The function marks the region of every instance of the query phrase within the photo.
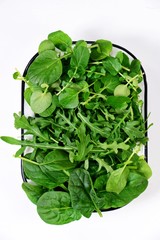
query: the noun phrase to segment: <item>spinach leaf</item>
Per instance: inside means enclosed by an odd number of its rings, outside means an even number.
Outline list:
[[[71,205],[70,197],[68,193],[66,192],[54,191],[50,191],[45,193],[39,198],[39,199],[37,203],[37,211],[39,215],[46,223],[51,224],[59,225],[66,224],[73,221],[78,220],[82,217],[81,216],[80,212],[73,208]]]
[[[89,174],[86,170],[80,168],[78,169],[73,170],[69,178],[69,184],[68,188],[71,196],[71,200],[73,208],[81,212],[81,214],[88,218],[89,218],[94,210],[95,210],[100,214],[98,215],[102,216],[100,211],[99,209],[99,205],[102,204],[101,201],[102,200],[98,198],[94,189],[93,184],[91,178]]]
[[[47,189],[46,189],[41,186],[33,184],[34,183],[23,182],[22,184],[22,188],[28,197],[31,201],[32,203],[37,204],[38,199],[40,198],[45,191],[47,191]]]
[[[123,206],[127,204],[137,197],[145,190],[148,185],[148,183],[147,179],[143,176],[139,174],[134,171],[130,171],[127,182],[126,186],[119,194],[105,191],[101,192],[100,193],[100,197],[104,197],[105,198],[105,202],[104,209],[114,208],[118,208]]]

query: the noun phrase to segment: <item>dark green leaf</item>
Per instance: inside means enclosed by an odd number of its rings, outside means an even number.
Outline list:
[[[92,48],[91,51],[91,59],[94,60],[101,60],[105,58],[110,55],[110,54],[112,50],[112,43],[110,41],[101,39],[99,40],[97,40],[92,46],[96,45],[95,46],[95,48]]]
[[[71,196],[71,200],[73,208],[81,212],[81,214],[85,216],[86,217],[90,217],[93,211],[96,209],[100,215],[101,215],[100,211],[98,207],[101,203],[102,204],[100,199],[97,196],[95,191],[93,187],[93,184],[91,178],[89,174],[86,170],[82,169],[78,168],[80,169],[75,169],[71,174],[69,178],[69,184],[68,188]]]
[[[129,97],[121,96],[111,96],[107,97],[106,103],[110,106],[114,108],[115,109],[125,109],[128,105],[129,104],[126,104],[130,102],[130,98]]]
[[[121,70],[122,67],[118,59],[111,56],[107,57],[107,59],[103,61],[103,65],[106,70],[112,75],[114,76],[118,74],[117,73]]]
[[[51,191],[43,194],[40,198],[37,203],[37,210],[39,215],[42,219],[44,221],[47,223],[52,224],[59,225],[66,224],[73,221],[78,220],[82,217],[81,216],[80,212],[76,210],[71,207],[70,197],[68,193],[64,192],[57,191]]]
[[[28,197],[31,201],[32,202],[35,204],[37,204],[38,199],[39,199],[46,190],[46,189],[42,187],[31,183],[25,182],[23,182],[22,185],[22,187]]]

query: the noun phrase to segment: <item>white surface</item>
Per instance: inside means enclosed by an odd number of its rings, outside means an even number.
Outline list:
[[[160,166],[160,134],[159,130],[160,124],[159,120],[160,114],[160,109],[159,105],[160,101],[160,81],[159,77],[160,63],[160,0],[100,0],[96,1],[86,0],[44,0],[0,0],[0,135],[9,135],[15,137],[19,136],[20,132],[14,129],[13,122],[13,112],[20,112],[20,82],[12,80],[12,74],[16,66],[22,72],[28,61],[37,50],[38,43],[46,37],[48,33],[61,29],[70,35],[73,40],[83,39],[90,40],[95,40],[99,38],[106,38],[117,44],[124,46],[134,53],[141,61],[146,71],[148,83],[149,95],[149,102],[148,106],[151,113],[150,122],[154,122],[154,126],[149,130],[149,163],[153,171],[153,175],[149,183],[149,187],[142,195],[127,206],[115,211],[105,213],[102,219],[96,213],[89,219],[84,218],[79,221],[63,226],[55,226],[44,224],[37,214],[35,206],[29,201],[21,189],[20,162],[12,157],[17,149],[17,147],[0,142],[0,240],[26,240],[30,239],[49,240],[53,239],[60,240],[100,239],[121,240],[160,240],[160,176],[159,172]]]

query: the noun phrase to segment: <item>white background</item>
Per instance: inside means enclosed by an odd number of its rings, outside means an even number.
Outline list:
[[[0,141],[0,240],[29,240],[27,239],[49,240],[53,239],[60,240],[100,239],[121,240],[160,240],[160,129],[160,72],[160,0],[100,0],[96,1],[90,0],[43,0],[0,0],[0,135],[7,135],[15,137],[20,137],[20,132],[14,129],[13,122],[13,112],[20,112],[20,82],[12,80],[12,74],[16,67],[22,72],[30,58],[37,52],[37,47],[40,42],[47,37],[48,33],[61,29],[67,33],[74,40],[84,39],[87,40],[95,40],[99,38],[105,38],[128,49],[140,59],[147,75],[149,95],[149,99],[148,110],[151,114],[149,121],[154,123],[153,127],[149,129],[149,163],[153,171],[153,175],[149,182],[148,188],[141,196],[125,207],[111,212],[104,213],[102,218],[95,214],[89,219],[83,218],[79,221],[62,226],[57,226],[45,224],[39,217],[34,206],[27,198],[21,187],[22,181],[20,171],[20,162],[12,157],[18,147],[9,145]]]

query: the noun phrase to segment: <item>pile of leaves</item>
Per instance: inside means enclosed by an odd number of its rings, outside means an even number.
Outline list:
[[[25,81],[26,88],[24,94],[25,99],[35,116],[27,116],[14,113],[14,123],[16,129],[24,129],[24,138],[20,140],[10,137],[3,136],[0,138],[10,144],[20,145],[20,149],[16,152],[15,157],[23,160],[23,170],[27,181],[22,183],[22,187],[30,200],[37,205],[38,215],[48,224],[65,224],[79,219],[83,216],[89,218],[95,210],[101,217],[104,210],[122,207],[140,195],[146,188],[152,173],[141,150],[147,142],[145,120],[142,113],[143,107],[143,101],[140,97],[143,78],[140,61],[136,59],[130,59],[127,54],[122,51],[113,54],[113,46],[110,41],[101,39],[89,44],[83,40],[78,41],[73,44],[72,40],[65,32],[57,31],[49,34],[47,39],[40,43],[37,56],[29,66],[26,76],[22,76],[18,71],[14,73],[13,78]]]

